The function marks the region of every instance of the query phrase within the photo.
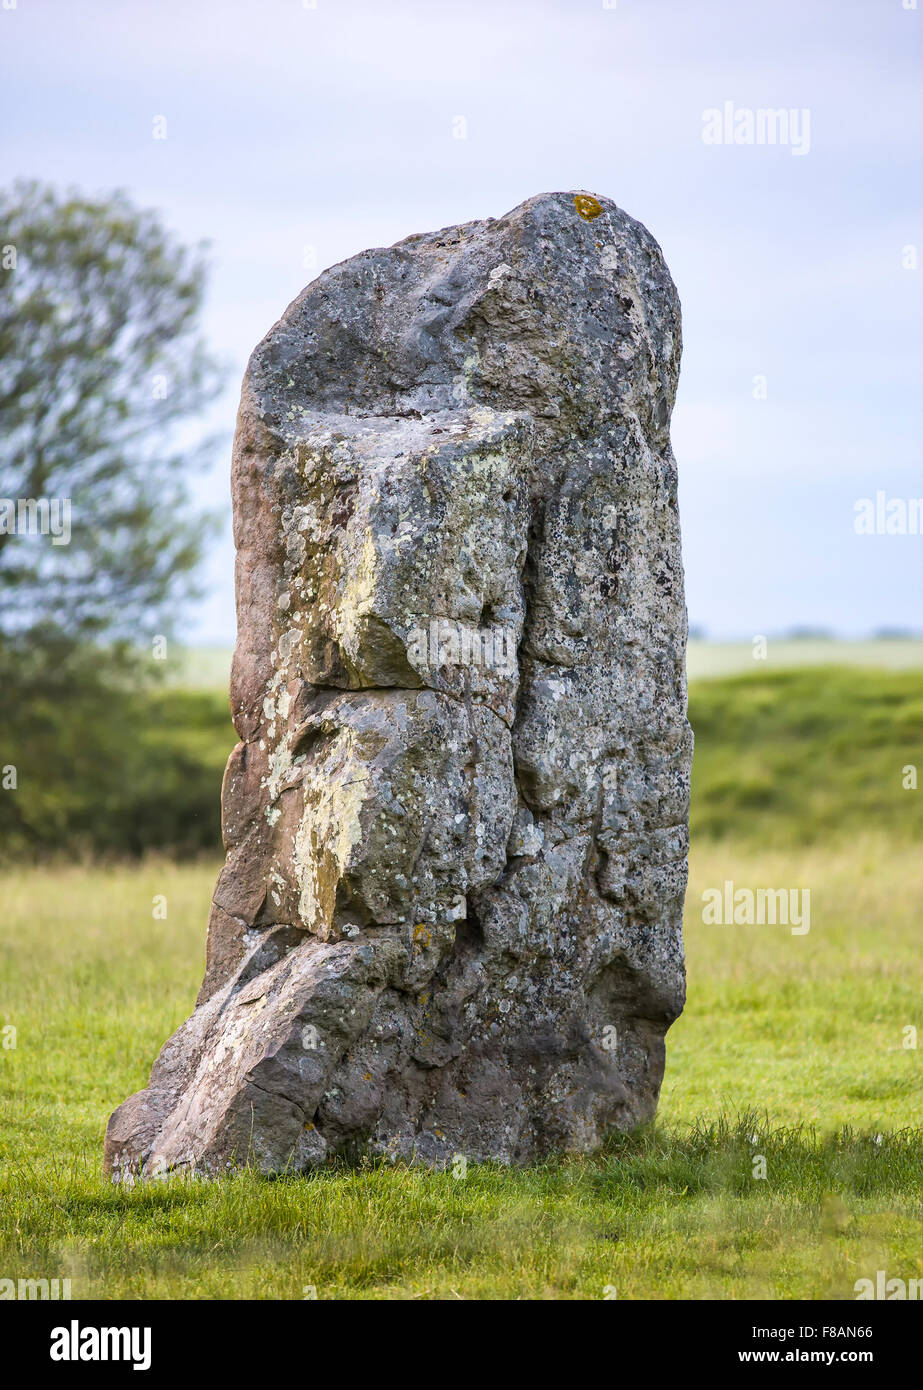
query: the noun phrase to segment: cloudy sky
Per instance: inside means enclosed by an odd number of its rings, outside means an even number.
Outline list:
[[[179,236],[213,243],[206,335],[234,370],[216,416],[229,440],[197,494],[227,508],[230,438],[241,374],[251,349],[314,273],[363,249],[459,221],[501,215],[533,193],[582,188],[610,197],[648,226],[663,248],[684,305],[684,359],[673,433],[678,458],[690,622],[725,638],[817,625],[857,636],[880,627],[923,627],[920,535],[856,535],[854,506],[859,498],[923,497],[920,391],[921,179],[921,0],[812,0],[315,0],[0,0],[0,145],[4,181],[23,174],[99,192],[122,186],[140,203],[158,208]],[[233,637],[232,552],[228,528],[208,564],[209,595],[185,627],[190,643],[227,642]],[[746,142],[753,112],[793,112],[784,140]],[[154,139],[155,117],[166,119],[166,139]]]

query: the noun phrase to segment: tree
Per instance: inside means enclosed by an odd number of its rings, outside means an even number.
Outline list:
[[[169,628],[169,617],[189,594],[208,519],[193,511],[186,481],[215,441],[185,448],[176,428],[203,408],[220,387],[220,373],[197,333],[205,276],[202,247],[185,248],[166,231],[155,212],[136,209],[123,192],[96,200],[32,182],[0,194],[0,647],[20,644],[28,631],[31,643],[54,628],[54,643],[102,638],[134,640]]]
[[[153,675],[162,664],[138,661],[141,640],[171,629],[171,618],[193,590],[193,573],[210,520],[193,509],[187,483],[213,441],[191,448],[181,428],[209,401],[220,385],[218,368],[203,346],[197,327],[205,276],[202,248],[187,249],[170,236],[154,213],[136,209],[123,193],[97,200],[28,182],[0,194],[0,794],[0,843],[6,856],[88,853],[141,853],[153,847],[179,853],[219,845],[216,811],[222,747],[229,741],[220,698],[205,714],[180,692],[153,693],[139,678]]]

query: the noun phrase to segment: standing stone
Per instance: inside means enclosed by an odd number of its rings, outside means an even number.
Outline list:
[[[532,198],[505,216],[415,236],[332,267],[305,289],[253,353],[243,386],[232,466],[239,632],[230,689],[238,737],[222,789],[226,863],[216,885],[208,931],[206,976],[193,1015],[162,1048],[147,1089],[129,1098],[109,1120],[105,1162],[115,1177],[252,1164],[265,1172],[303,1171],[337,1154],[529,1162],[556,1150],[593,1150],[610,1129],[627,1129],[654,1114],[664,1067],[664,1034],[685,1000],[681,923],[686,878],[690,732],[685,716],[685,619],[675,463],[668,436],[680,354],[680,304],[659,247],[644,227],[607,200],[561,192]]]

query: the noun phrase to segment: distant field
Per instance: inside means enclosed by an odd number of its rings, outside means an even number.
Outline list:
[[[691,826],[697,840],[729,837],[769,848],[824,843],[875,828],[902,841],[923,840],[923,796],[905,787],[905,766],[923,769],[923,670],[819,665],[776,667],[761,661],[742,673],[689,681],[689,716],[696,738],[692,786]],[[219,847],[217,827],[218,791],[225,761],[235,737],[227,715],[227,699],[205,680],[215,672],[202,663],[200,690],[186,682],[165,689],[151,701],[150,764],[156,769],[157,748],[169,749],[185,758],[171,773],[150,813],[151,790],[139,807],[148,825],[163,822],[163,839],[154,847],[189,842],[197,848]],[[171,806],[179,822],[174,833],[167,822]],[[126,803],[128,817],[137,818],[133,804]]]
[[[920,643],[870,643],[863,649],[828,643],[829,663],[780,665],[771,644],[767,661],[750,661],[744,671],[689,680],[689,711],[696,738],[692,813],[693,833],[711,837],[731,835],[767,845],[810,843],[875,826],[904,838],[923,832],[923,800],[902,788],[902,768],[923,762],[923,667],[910,663]],[[11,859],[32,861],[59,856],[68,861],[160,853],[182,858],[220,851],[219,792],[226,759],[237,738],[229,718],[226,651],[184,652],[172,650],[164,684],[113,689],[64,684],[58,694],[41,687],[4,709],[3,757],[19,769],[16,796],[0,796],[0,842]],[[873,654],[878,664],[831,664],[851,652]],[[811,655],[811,643],[791,643],[797,656]]]
[[[170,650],[166,666],[166,678],[170,685],[196,691],[227,691],[233,652],[232,648],[218,647],[184,648],[175,647]]]
[[[687,650],[687,672],[690,680],[740,673],[818,665],[866,666],[892,670],[923,668],[923,639],[848,641],[826,640],[790,640],[769,638],[765,660],[755,660],[751,643],[721,643],[691,640]],[[170,660],[168,677],[173,684],[196,690],[227,689],[232,653],[230,648],[204,647],[183,649],[177,648]]]
[[[765,848],[839,843],[874,829],[904,843],[923,843],[923,792],[910,788],[907,767],[923,773],[923,671],[891,671],[827,666],[768,670],[761,666],[758,672],[690,682],[689,715],[695,736],[692,788],[691,825],[694,842],[732,838]]]
[[[873,667],[891,670],[907,670],[923,668],[923,639],[850,641],[828,640],[797,640],[775,639],[770,637],[767,642],[765,658],[755,659],[753,643],[715,643],[704,641],[690,641],[687,650],[687,672],[690,680],[718,677],[737,673],[781,670],[795,667],[825,665]]]

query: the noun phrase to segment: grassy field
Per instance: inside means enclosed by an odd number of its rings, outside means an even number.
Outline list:
[[[923,974],[918,925],[923,892],[918,792],[901,787],[901,767],[920,761],[923,675],[850,670],[764,674],[710,681],[692,690],[691,711],[697,734],[691,875],[686,911],[689,993],[686,1011],[668,1035],[668,1063],[657,1127],[619,1139],[594,1158],[566,1158],[524,1171],[469,1167],[466,1177],[381,1166],[267,1183],[245,1172],[218,1183],[170,1181],[122,1191],[100,1176],[101,1134],[112,1106],[144,1083],[160,1043],[189,1012],[202,973],[205,919],[217,861],[8,870],[0,874],[4,914],[0,948],[0,1155],[0,1277],[71,1277],[73,1297],[304,1298],[534,1298],[852,1298],[854,1282],[882,1268],[905,1279],[923,1276],[923,1094],[920,1053],[908,1028],[922,1029]],[[739,887],[795,887],[811,891],[810,932],[795,936],[784,926],[715,926],[702,921],[702,894],[727,880]],[[167,920],[152,918],[152,899],[167,896]]]
[[[690,681],[765,670],[773,672],[806,666],[855,666],[891,670],[909,670],[923,668],[923,640],[916,638],[849,640],[816,638],[786,639],[771,636],[766,640],[765,656],[754,657],[754,642],[716,642],[690,639],[687,651],[687,670]],[[195,665],[203,659],[196,655]],[[229,653],[225,661],[230,667]]]
[[[687,649],[687,668],[690,681],[765,670],[776,671],[805,666],[829,665],[897,670],[920,669],[923,665],[923,638],[848,640],[816,638],[787,639],[769,636],[764,657],[755,660],[753,642],[716,642],[690,638]],[[171,684],[190,690],[214,691],[227,689],[233,651],[225,647],[171,648],[167,675]]]
[[[696,738],[690,827],[695,843],[735,838],[761,848],[796,848],[808,844],[825,845],[849,840],[873,827],[897,840],[923,842],[923,800],[919,791],[905,786],[907,766],[923,772],[923,676],[921,672],[809,667],[702,681],[690,686],[689,711]]]

